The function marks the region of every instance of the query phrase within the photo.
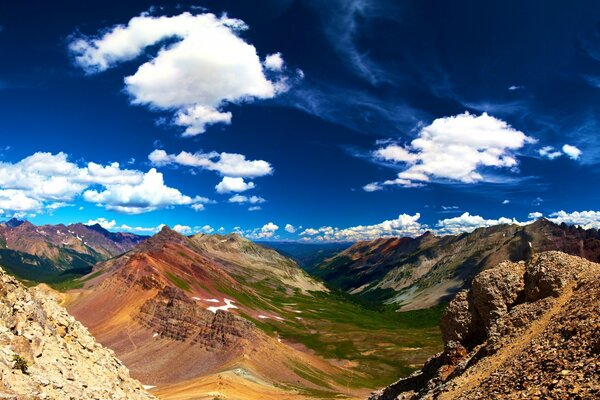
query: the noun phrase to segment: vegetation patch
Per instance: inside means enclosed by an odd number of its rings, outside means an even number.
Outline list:
[[[190,285],[188,282],[181,278],[168,272],[166,272],[166,274],[169,280],[174,284],[181,289],[185,291],[189,291],[190,289]]]

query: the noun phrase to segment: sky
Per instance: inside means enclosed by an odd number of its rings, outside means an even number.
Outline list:
[[[526,223],[540,217],[590,228],[600,228],[599,188],[600,160],[600,3],[582,0],[569,5],[555,1],[474,1],[302,0],[158,2],[140,1],[94,3],[69,1],[25,3],[0,0],[0,217],[26,218],[35,223],[98,223],[110,230],[152,234],[166,224],[185,234],[238,232],[253,239],[327,241],[352,241],[383,236],[416,236],[428,230],[441,234],[454,234],[500,223]]]

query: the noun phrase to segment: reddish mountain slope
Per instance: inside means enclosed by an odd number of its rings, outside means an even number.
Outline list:
[[[165,227],[158,234],[142,243],[131,252],[96,265],[84,289],[69,294],[68,308],[92,333],[100,342],[114,350],[136,378],[149,385],[163,387],[181,384],[193,391],[197,380],[224,370],[240,369],[250,376],[265,382],[277,382],[284,388],[325,389],[306,378],[302,371],[307,368],[321,372],[324,377],[339,370],[325,361],[296,350],[267,335],[242,316],[256,315],[259,311],[241,301],[249,295],[260,296],[251,285],[243,284],[229,272],[242,268],[242,256],[234,257],[237,263],[223,261],[213,254],[209,258],[206,248],[197,244],[197,240],[185,237]],[[319,287],[317,283],[306,277],[307,283],[295,276],[306,276],[302,271],[293,272],[286,266],[269,265],[266,259],[260,266],[261,283],[266,285],[275,284],[279,276],[284,276],[295,282],[302,282],[302,286]],[[239,237],[230,237],[233,246],[250,246],[248,241]],[[254,259],[245,264],[248,269],[259,263]],[[336,387],[335,382],[327,382],[329,388]]]

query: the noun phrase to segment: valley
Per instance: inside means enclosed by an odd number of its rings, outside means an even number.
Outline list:
[[[60,302],[103,345],[113,350],[130,371],[152,393],[164,399],[290,399],[365,398],[373,391],[419,370],[430,357],[444,349],[439,324],[451,291],[440,295],[440,288],[469,288],[474,276],[505,259],[516,261],[529,258],[539,250],[558,249],[595,259],[598,233],[562,226],[541,220],[526,226],[510,225],[479,229],[467,235],[438,237],[428,234],[415,238],[384,238],[349,246],[345,244],[289,248],[287,253],[237,235],[201,234],[185,236],[167,227],[151,237],[126,238],[122,253],[112,255],[121,236],[85,226],[81,236],[92,230],[107,242],[84,240],[82,249],[99,259],[85,270],[56,282],[52,275],[48,282],[61,291]],[[47,236],[29,236],[28,246],[13,250],[34,257],[45,257],[51,271],[70,270],[49,256],[47,249],[54,249]],[[29,275],[18,275],[25,283],[32,284],[48,277],[32,269]],[[302,267],[290,256],[292,252],[304,260]],[[10,239],[7,244],[23,242]]]

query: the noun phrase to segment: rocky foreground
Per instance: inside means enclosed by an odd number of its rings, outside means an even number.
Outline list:
[[[459,292],[447,309],[440,323],[446,349],[428,361],[422,370],[372,395],[371,400],[414,399],[585,399],[600,398],[600,282],[600,265],[581,258],[558,252],[545,252],[533,256],[530,261],[517,263],[505,262],[477,274],[470,289]]]
[[[147,393],[139,382],[131,378],[128,370],[115,356],[113,352],[98,344],[85,328],[63,309],[47,290],[40,288],[27,289],[0,269],[0,399],[150,399],[155,398]]]

